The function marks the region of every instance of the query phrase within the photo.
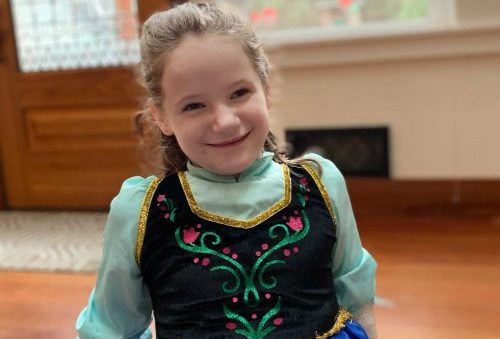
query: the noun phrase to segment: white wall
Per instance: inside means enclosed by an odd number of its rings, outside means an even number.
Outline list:
[[[389,125],[391,136],[391,171],[394,178],[500,178],[500,22],[484,24],[477,24],[477,15],[473,15],[475,25],[469,25],[464,21],[462,26],[431,32],[408,32],[397,36],[389,35],[368,38],[364,37],[310,44],[291,44],[269,48],[270,58],[277,70],[273,80],[273,111],[274,129],[282,138],[285,128],[348,127]],[[500,0],[497,7],[500,11]]]

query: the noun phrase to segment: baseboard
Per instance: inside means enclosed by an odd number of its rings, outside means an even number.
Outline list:
[[[416,215],[441,213],[453,215],[500,216],[500,180],[397,180],[351,177],[346,179],[353,207],[356,213],[364,215],[376,213],[393,214],[399,213]]]

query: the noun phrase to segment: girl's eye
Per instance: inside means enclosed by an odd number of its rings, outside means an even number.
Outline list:
[[[248,93],[249,93],[249,90],[247,88],[243,88],[236,91],[231,95],[231,99],[235,99],[243,96]]]
[[[202,108],[205,106],[201,103],[189,103],[191,104],[187,104],[182,110],[183,111],[190,111]]]

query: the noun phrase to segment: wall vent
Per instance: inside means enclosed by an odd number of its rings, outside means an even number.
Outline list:
[[[369,127],[367,128],[343,128],[321,129],[292,129],[286,130],[286,139],[290,147],[289,153],[291,157],[296,157],[309,152],[315,152],[333,161],[345,176],[389,177],[389,132],[388,127]]]

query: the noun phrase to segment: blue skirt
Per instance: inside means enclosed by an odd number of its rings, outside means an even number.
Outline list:
[[[360,324],[354,320],[348,320],[345,322],[345,326],[341,331],[334,335],[329,337],[329,339],[369,339],[367,334]]]
[[[334,324],[330,330],[323,334],[317,334],[315,339],[369,339],[368,335],[362,327],[357,321],[353,320],[353,317],[351,313],[345,309],[340,308],[336,316]]]

